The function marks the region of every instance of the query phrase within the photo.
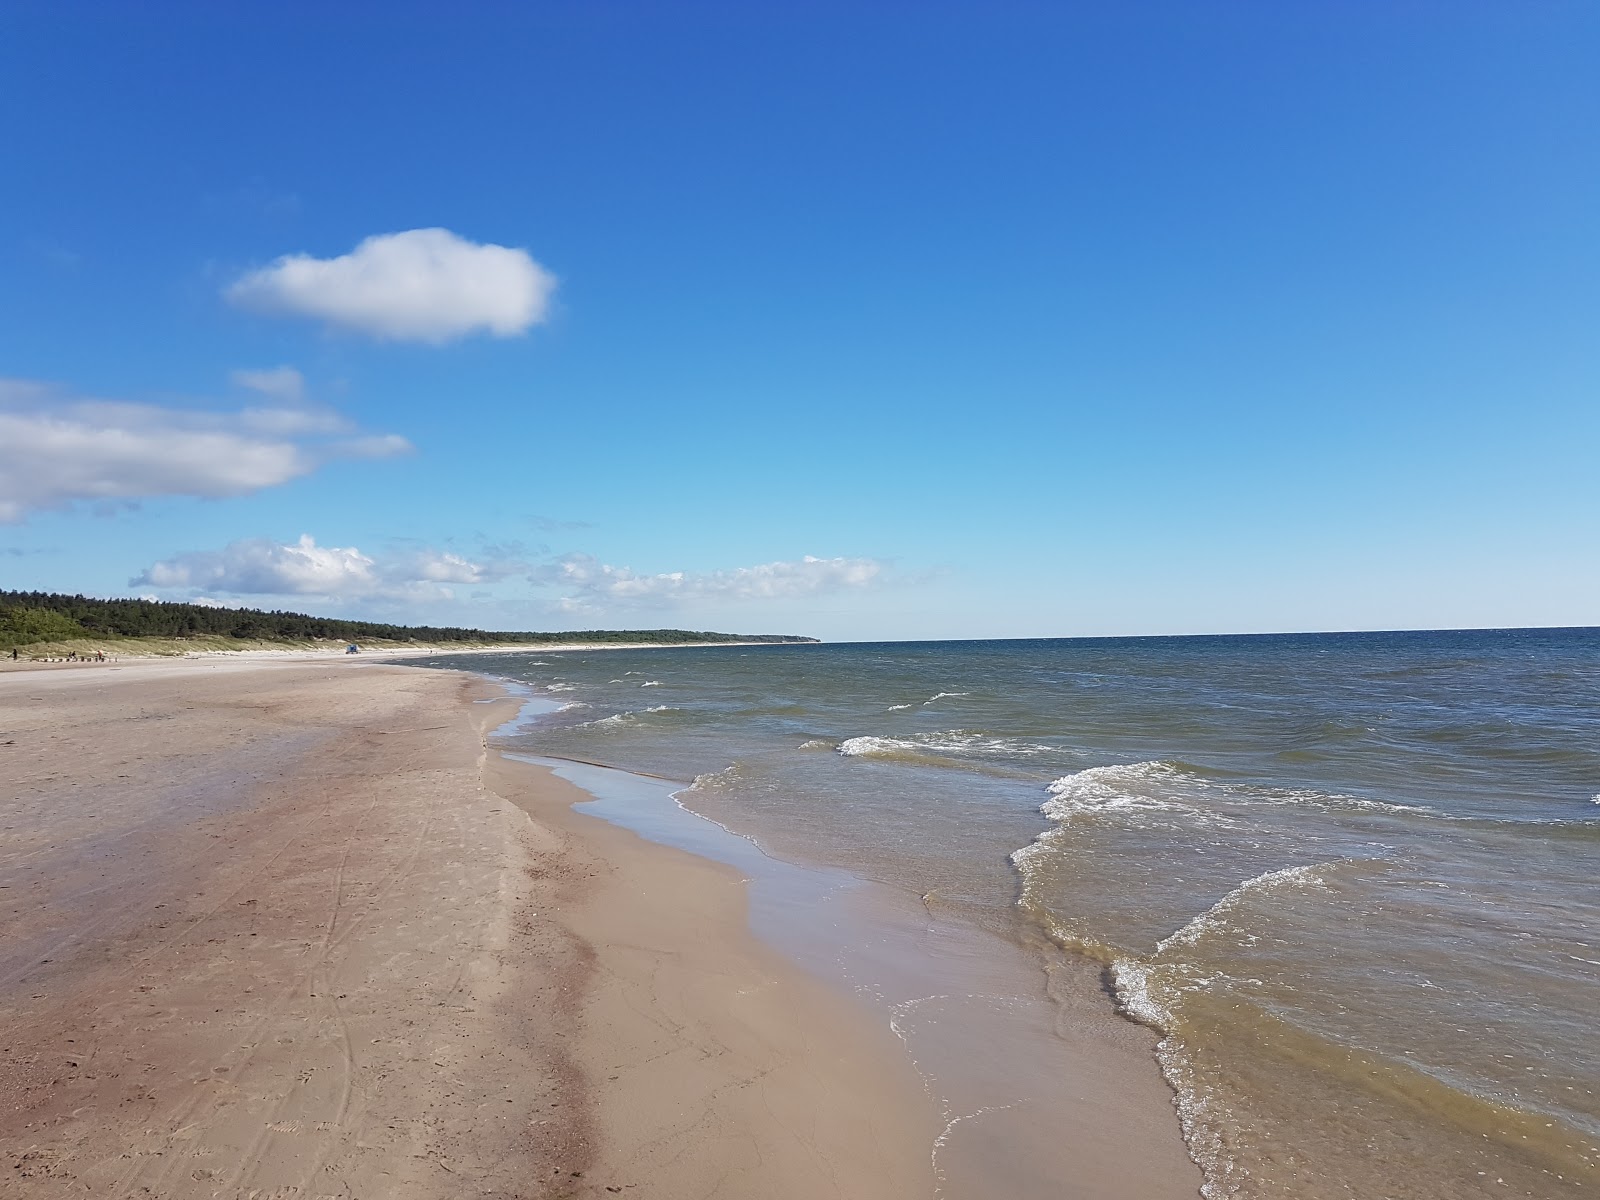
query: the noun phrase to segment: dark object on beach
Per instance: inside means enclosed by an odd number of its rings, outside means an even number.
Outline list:
[[[346,653],[348,655],[360,653],[360,647],[356,644],[352,643],[347,646]]]

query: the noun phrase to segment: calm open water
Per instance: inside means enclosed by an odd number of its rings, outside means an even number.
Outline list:
[[[1099,962],[1121,1012],[1162,1032],[1160,1059],[1209,1197],[1581,1196],[1600,1187],[1600,630],[1565,630],[914,643],[547,653],[431,660],[519,681],[568,706],[514,736],[521,748],[694,782],[679,800],[783,857],[835,866],[924,897],[929,909],[1024,945],[1048,942]]]

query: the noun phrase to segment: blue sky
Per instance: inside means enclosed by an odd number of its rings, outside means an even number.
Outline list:
[[[0,95],[8,116],[0,178],[0,569],[5,586],[175,598],[506,629],[678,625],[859,639],[1600,623],[1600,72],[1600,9],[1580,3],[1183,3],[1168,4],[551,4],[518,6],[10,5],[0,35]]]

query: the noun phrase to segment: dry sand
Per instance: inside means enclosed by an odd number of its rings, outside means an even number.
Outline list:
[[[537,768],[496,762],[486,775],[483,733],[511,713],[489,686],[455,674],[338,662],[287,665],[223,661],[12,675],[0,700],[0,1195],[29,1197],[902,1196],[925,1194],[930,1115],[886,1031],[782,962],[745,932],[742,892],[731,872],[569,813],[577,792]]]
[[[738,873],[570,811],[583,794],[542,770],[487,751],[484,734],[514,711],[493,686],[464,675],[345,660],[180,660],[6,674],[0,689],[0,1197],[224,1197],[234,1200],[442,1197],[875,1198],[936,1196],[929,1149],[943,1126],[895,1037],[864,1006],[808,977],[750,934]]]

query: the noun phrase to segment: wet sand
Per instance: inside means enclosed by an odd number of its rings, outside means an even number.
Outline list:
[[[945,1124],[895,1035],[852,996],[819,982],[750,933],[742,874],[571,810],[586,794],[538,767],[508,761],[486,748],[485,734],[515,711],[493,686],[468,676],[362,662],[203,659],[8,674],[0,683],[0,1196],[315,1197],[931,1197],[938,1193],[929,1153]],[[1102,1150],[1082,1146],[1097,1183],[1062,1179],[1063,1194],[1119,1197]],[[1176,1171],[1170,1195],[1193,1195],[1189,1177]]]

